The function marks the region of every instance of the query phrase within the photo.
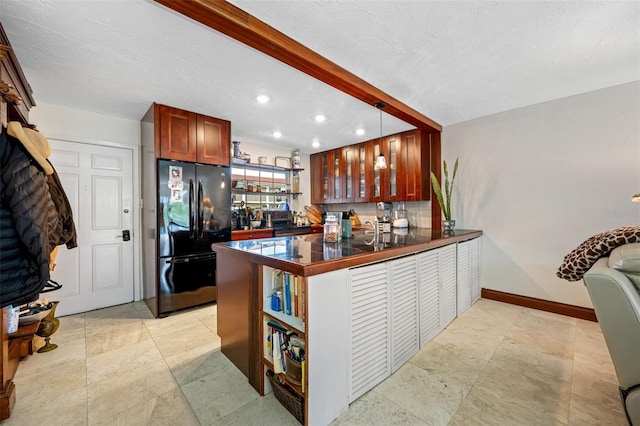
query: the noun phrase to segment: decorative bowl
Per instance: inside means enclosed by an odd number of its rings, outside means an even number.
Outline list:
[[[261,224],[261,221],[259,220],[253,220],[251,221],[250,222],[251,228],[256,229],[254,228],[259,228]]]
[[[19,324],[20,326],[29,324],[42,320],[50,311],[50,309],[46,309],[48,310],[41,311],[34,314],[28,315],[23,315],[19,316]]]

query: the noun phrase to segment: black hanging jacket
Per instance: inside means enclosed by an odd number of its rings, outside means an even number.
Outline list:
[[[48,236],[51,227],[56,227],[58,218],[50,194],[46,174],[17,139],[7,134],[7,130],[3,127],[0,137],[0,308],[11,304],[15,306],[35,300],[49,279],[49,265],[50,245]]]

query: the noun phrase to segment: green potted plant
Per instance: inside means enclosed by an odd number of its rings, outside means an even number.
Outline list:
[[[443,231],[448,232],[454,231],[455,221],[451,219],[451,206],[452,190],[458,167],[458,159],[456,159],[451,180],[450,182],[449,179],[448,170],[446,161],[443,161],[443,166],[445,181],[445,189],[444,194],[437,178],[432,171],[430,175],[433,188],[445,219],[442,223]]]

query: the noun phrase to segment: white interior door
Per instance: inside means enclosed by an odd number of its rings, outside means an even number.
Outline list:
[[[61,300],[56,314],[66,315],[134,301],[134,246],[132,240],[124,241],[123,231],[128,230],[133,239],[133,214],[132,210],[133,182],[133,153],[131,149],[55,140],[50,140],[52,150],[49,159],[55,168],[72,207],[77,233],[78,248],[68,250],[65,246],[60,246],[55,262],[56,266],[51,275],[52,279],[63,285],[62,289],[40,295],[51,300]]]

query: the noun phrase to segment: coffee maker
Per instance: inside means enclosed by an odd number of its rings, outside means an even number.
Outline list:
[[[383,233],[387,233],[391,232],[392,214],[393,204],[390,202],[378,202],[376,205],[376,214],[379,225]]]

